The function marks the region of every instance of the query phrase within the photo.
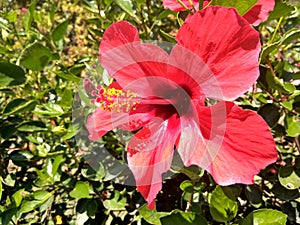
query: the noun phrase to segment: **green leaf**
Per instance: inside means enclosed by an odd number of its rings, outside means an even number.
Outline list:
[[[144,6],[142,5],[147,1],[145,0],[134,0],[136,6],[140,9]]]
[[[21,106],[26,103],[26,100],[21,98],[17,98],[19,99],[15,99],[9,102],[5,107],[3,111],[4,114],[8,114],[8,113],[16,111],[15,110],[15,108],[17,108]]]
[[[77,83],[80,82],[81,78],[76,76],[76,75],[73,74],[69,72],[57,71],[59,72],[54,72],[55,74],[62,78],[66,80],[73,81]]]
[[[290,44],[291,42],[291,41],[295,40],[299,40],[300,38],[300,29],[298,28],[293,28],[289,30],[285,33],[283,35],[281,39],[281,44]]]
[[[125,209],[126,202],[126,198],[122,196],[121,196],[119,191],[116,190],[115,189],[113,198],[109,199],[106,199],[103,203],[104,207],[109,210],[121,210]]]
[[[14,187],[14,186],[16,182],[16,175],[12,173],[10,174],[8,174],[3,181],[4,184],[10,187]]]
[[[65,134],[61,137],[63,139],[61,140],[66,140],[70,139],[79,133],[80,129],[78,124],[69,124],[68,129],[67,129]]]
[[[63,163],[65,160],[63,156],[64,155],[57,155],[54,160],[52,167],[52,175],[55,175],[57,172],[61,163]]]
[[[89,183],[87,182],[78,181],[75,186],[75,187],[69,194],[71,197],[76,198],[89,198],[91,197],[89,193]]]
[[[269,17],[267,21],[267,22],[271,20],[278,19],[281,17],[285,17],[290,15],[295,8],[287,3],[287,2],[280,0],[276,0],[276,3],[274,8],[272,12],[270,12]]]
[[[13,200],[14,200],[16,208],[17,207],[19,207],[23,199],[23,194],[25,190],[26,189],[21,189],[17,191],[12,195]]]
[[[293,92],[297,89],[296,88],[292,83],[286,82],[284,85],[284,89],[290,94],[295,93]]]
[[[195,192],[194,191],[194,187],[192,186],[194,186],[190,180],[187,180],[183,181],[180,185],[180,189],[183,191],[191,193]]]
[[[54,178],[55,174],[52,173],[52,169],[53,165],[52,161],[49,157],[48,159],[47,157],[46,164],[43,169],[45,174],[51,179],[48,180],[52,183],[54,183]],[[42,157],[48,156],[47,155],[50,150],[50,145],[48,149],[44,147],[43,151],[40,153],[39,151],[39,156]],[[47,143],[42,143],[45,144]]]
[[[258,0],[212,0],[210,3],[210,5],[220,6],[231,7],[236,9],[240,15],[244,15],[245,14],[256,4]]]
[[[98,203],[96,199],[88,199],[86,200],[87,202],[86,206],[87,214],[89,217],[94,217],[96,212],[97,212]]]
[[[0,45],[0,54],[7,54],[5,55],[9,56],[13,54],[13,52],[8,49],[7,49],[4,47]],[[1,26],[1,22],[0,24]]]
[[[105,170],[102,164],[100,163],[99,162],[99,166],[96,172],[95,170],[96,164],[95,166],[81,169],[81,172],[84,177],[90,180],[97,181],[103,180],[101,179],[104,178],[105,174]]]
[[[30,111],[36,107],[37,102],[34,100],[27,101],[26,99],[19,98],[11,101],[5,106],[3,113],[5,115],[14,115],[22,113],[29,111]]]
[[[104,0],[104,3],[108,6],[110,6],[112,4],[113,0]]]
[[[15,11],[10,11],[10,13],[9,11],[5,17],[10,23],[14,23],[16,21],[17,17],[17,12]]]
[[[62,95],[61,101],[61,105],[67,107],[71,107],[73,102],[73,95],[72,91],[66,88],[65,88]]]
[[[162,212],[157,212],[156,209],[151,210],[147,208],[147,204],[144,205],[138,209],[139,213],[143,218],[146,221],[151,224],[160,225],[161,225],[160,217],[161,218],[166,216],[170,213]]]
[[[26,79],[24,70],[20,67],[16,65],[6,62],[0,62],[0,86],[6,86],[19,85],[25,83]]]
[[[32,3],[30,4],[26,13],[23,20],[23,25],[25,29],[26,33],[28,33],[30,31],[31,25],[33,21],[33,14],[35,10],[36,2],[37,1],[32,1]]]
[[[134,13],[133,6],[133,2],[130,0],[114,0],[115,3],[126,12],[131,16],[135,16]]]
[[[293,110],[293,104],[289,101],[282,101],[284,102],[280,102],[280,106],[281,105],[287,109],[291,111]]]
[[[213,192],[212,193],[211,198],[209,204],[210,212],[215,221],[222,222],[227,222],[235,218],[237,213],[238,207],[237,203],[233,197],[235,195],[229,196],[225,194],[220,186],[217,186]]]
[[[60,136],[65,134],[67,130],[66,129],[62,124],[61,126],[57,126],[52,129],[52,132],[56,135]]]
[[[275,197],[280,199],[289,201],[292,200],[296,199],[300,197],[300,194],[298,190],[291,190],[287,189],[280,184],[280,182],[276,182],[271,190]]]
[[[54,195],[51,195],[46,201],[39,206],[40,207],[40,211],[42,212],[48,210],[46,209],[50,209],[49,208],[53,202],[54,200]]]
[[[292,166],[282,166],[279,171],[278,176],[281,185],[288,189],[292,190],[297,189],[300,187],[300,170]]]
[[[25,164],[26,165],[34,156],[28,151],[18,150],[20,151],[15,151],[10,154],[10,157],[13,162],[17,165],[21,165]]]
[[[97,26],[101,26],[102,22],[101,22],[100,18],[94,17],[96,18],[92,18],[86,19],[86,22],[97,25]]]
[[[51,52],[48,48],[37,42],[34,43],[26,48],[23,53],[20,62],[21,64],[28,69],[34,70],[35,71],[39,71],[43,69],[51,60],[52,56]]]
[[[16,125],[11,125],[5,126],[7,125],[2,125],[0,128],[0,134],[3,139],[7,139],[14,135],[15,134],[17,130],[15,126]]]
[[[156,19],[159,20],[166,18],[168,15],[174,15],[175,17],[176,13],[177,12],[174,12],[168,9],[167,9],[165,10],[164,10],[158,15]]]
[[[183,212],[179,210],[174,210],[171,214],[171,215],[164,217],[160,219],[162,225],[185,225],[206,225],[208,224],[206,220],[201,216],[195,213],[189,212]]]
[[[168,33],[167,33],[161,29],[159,31],[162,36],[166,39],[166,41],[173,43],[176,43],[175,37],[171,35]]]
[[[253,185],[248,185],[250,186],[246,186],[245,195],[246,193],[247,198],[252,206],[256,207],[257,208],[261,206],[262,202],[262,192],[257,186]]]
[[[264,105],[258,110],[258,114],[262,116],[264,120],[268,123],[269,127],[275,127],[280,117],[280,113],[278,107],[270,103],[269,103]]]
[[[268,71],[266,74],[266,80],[270,89],[274,89],[280,92],[288,94],[290,92],[286,90],[283,83],[279,78],[274,76]]]
[[[19,213],[26,213],[34,210],[40,206],[41,202],[42,201],[36,200],[30,200],[32,201],[26,200],[28,201],[23,201],[23,202],[19,211]]]
[[[51,9],[49,13],[49,18],[52,24],[53,24],[54,19],[55,15],[55,13],[57,6],[55,2],[52,2],[51,7]]]
[[[285,225],[287,220],[287,216],[283,213],[275,210],[269,209],[260,209],[252,212],[245,218],[242,224],[243,225],[251,225],[255,224],[260,225]]]
[[[54,180],[53,179],[51,174],[51,177],[47,171],[48,170],[46,169],[51,170],[50,165],[49,167],[49,162],[47,166],[49,168],[43,168],[43,170],[36,170],[37,176],[38,174],[38,178],[35,182],[35,186],[36,185],[40,187],[46,186],[50,184],[51,185],[52,185]]]
[[[0,83],[1,81],[0,85],[3,86],[8,86],[14,79],[10,77],[5,75],[5,74],[0,73]]]
[[[299,71],[293,74],[293,79],[295,80],[299,80],[300,78],[300,72]]]
[[[18,212],[18,208],[10,208],[12,209],[8,209],[8,210],[3,212],[2,214],[1,212],[2,225],[8,225],[12,219],[13,216]]]
[[[222,190],[227,197],[233,200],[234,200],[238,197],[239,197],[242,191],[242,187],[239,185],[234,185],[230,186],[224,186],[223,185]]]
[[[72,66],[68,68],[68,70],[70,73],[76,75],[74,76],[79,76],[84,69],[86,68],[85,64],[76,64],[72,65]]]
[[[34,111],[32,111],[38,115],[42,116],[46,116],[55,117],[60,116],[64,114],[64,112],[60,105],[52,103],[47,103],[49,104],[38,105]]]
[[[267,59],[268,56],[272,53],[276,54],[275,53],[279,51],[280,46],[280,42],[279,41],[265,46],[263,46],[262,51],[260,55],[260,62],[265,63]]]
[[[38,190],[39,191],[35,191],[33,194],[33,196],[35,200],[39,200],[40,202],[41,203],[42,203],[48,200],[53,194],[47,191],[43,190]]]
[[[24,122],[18,125],[17,128],[18,131],[27,132],[31,132],[46,131],[48,130],[43,122],[39,121],[30,121],[28,122]]]
[[[300,122],[298,121],[293,121],[289,123],[288,122],[288,127],[286,131],[287,131],[288,136],[294,137],[298,137],[296,136],[300,135]]]
[[[62,39],[63,39],[64,36],[67,31],[68,26],[69,22],[70,21],[66,20],[65,21],[61,23],[57,26],[55,28],[52,32],[52,38],[54,41],[58,41]]]

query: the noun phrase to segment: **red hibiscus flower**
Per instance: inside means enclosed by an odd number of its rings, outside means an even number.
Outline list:
[[[258,0],[256,4],[243,16],[249,23],[255,26],[259,25],[262,22],[266,21],[269,15],[269,14],[273,9],[275,4],[275,0]],[[189,9],[194,9],[198,10],[199,8],[199,1],[195,0],[192,0],[193,5],[191,5],[191,1],[189,0],[180,0],[182,1],[174,0],[163,0],[164,7],[173,11],[185,11],[187,7]],[[203,5],[205,7],[209,4],[210,0],[204,0]]]
[[[251,10],[250,10],[243,16],[249,23],[254,25],[255,26],[259,25],[262,22],[266,21],[269,15],[269,11],[270,12],[274,9],[275,1],[273,0],[258,0],[258,1]]]
[[[199,1],[195,0],[189,1],[191,0],[180,0],[182,1],[174,0],[163,0],[163,2],[165,9],[169,9],[173,11],[184,11],[188,8],[189,9],[193,9],[198,10],[199,8]],[[210,0],[204,0],[203,3],[203,7],[205,7],[209,4]]]
[[[197,165],[209,172],[218,184],[223,185],[238,183],[251,184],[254,176],[263,168],[277,159],[277,153],[271,133],[267,125],[261,117],[252,111],[242,109],[230,102],[249,89],[259,75],[258,66],[258,59],[260,48],[259,34],[233,9],[218,7],[209,7],[196,13],[188,18],[179,30],[177,37],[178,44],[174,46],[169,54],[157,46],[152,44],[140,42],[137,29],[128,23],[123,21],[111,25],[106,31],[100,45],[100,55],[101,63],[115,81],[107,87],[100,87],[92,94],[96,96],[95,101],[99,106],[87,119],[87,125],[90,140],[97,140],[113,128],[118,128],[136,132],[127,145],[127,155],[128,165],[135,178],[137,187],[148,203],[149,208],[154,208],[154,199],[162,187],[162,174],[169,170],[172,161],[174,149],[179,153],[185,166]],[[204,104],[206,98],[216,99],[217,103],[209,107]]]

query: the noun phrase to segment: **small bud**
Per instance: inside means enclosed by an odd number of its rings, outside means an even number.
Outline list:
[[[21,10],[24,14],[27,13],[27,9],[23,7]]]
[[[83,82],[83,84],[85,91],[88,95],[91,95],[94,90],[95,92],[95,87],[92,83],[88,78],[85,78]]]

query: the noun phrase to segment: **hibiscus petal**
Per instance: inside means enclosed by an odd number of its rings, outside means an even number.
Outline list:
[[[274,9],[275,1],[273,0],[258,0],[254,7],[243,16],[249,23],[255,26],[259,25],[262,22],[266,21],[269,15],[269,11],[270,12]]]
[[[248,90],[258,77],[259,73],[258,66],[258,60],[260,49],[260,44],[259,33],[252,28],[245,19],[238,14],[235,9],[215,6],[211,6],[197,12],[193,16],[189,16],[179,30],[176,38],[178,42],[178,44],[190,50],[196,54],[208,65],[209,69],[213,72],[215,79],[207,81],[207,85],[212,89],[210,97],[225,100],[232,100],[236,98],[241,94]],[[220,96],[218,91],[215,92],[212,90],[222,90],[222,96]]]
[[[173,11],[185,11],[186,9],[176,0],[163,0],[163,4],[165,9],[169,9]],[[195,0],[192,0],[193,4],[192,6],[189,0],[181,0],[182,3],[189,9],[193,9],[193,5],[196,10],[200,9],[199,8],[199,1]],[[203,3],[203,7],[207,6],[209,2],[210,1],[204,0]]]
[[[202,158],[206,148],[204,139],[202,136],[198,123],[195,120],[183,118],[181,120],[181,132],[179,141],[177,145],[177,150],[185,166],[189,166],[193,164],[197,164],[198,160]]]
[[[163,4],[165,9],[169,9],[173,11],[185,11],[186,9],[176,0],[163,0]],[[194,6],[197,10],[199,7],[199,1],[193,0],[192,0],[193,4],[192,6],[189,0],[181,0],[184,5],[189,9],[192,9],[193,7]]]
[[[89,133],[89,139],[93,141],[97,141],[98,139],[104,135],[109,131],[113,129],[119,125],[124,123],[124,119],[126,122],[126,114],[122,113],[115,114],[113,115],[110,111],[104,110],[100,107],[99,107],[87,118],[86,125],[87,128]]]
[[[202,100],[206,97],[212,97],[217,98],[222,96],[222,91],[219,86],[214,85],[219,83],[213,73],[203,60],[196,54],[190,50],[180,45],[177,45],[172,49],[169,60],[168,78],[172,80],[176,80],[176,82],[187,90],[189,90],[191,98],[194,99]]]
[[[217,155],[219,150],[222,143],[225,132],[226,116],[226,105],[224,102],[220,102],[217,108],[209,108],[202,106],[199,104],[193,104],[197,107],[198,111],[203,107],[209,109],[210,117],[205,116],[198,112],[192,114],[188,117],[181,117],[181,133],[179,143],[177,146],[179,154],[183,161],[185,166],[196,165],[201,166],[204,170],[208,167]],[[203,127],[208,129],[203,133]]]
[[[105,32],[101,42],[100,49],[99,47],[100,53],[100,57],[108,51],[124,45],[128,43],[137,42],[139,42],[139,37],[138,30],[133,26],[129,23],[125,21],[120,21],[116,23],[115,23],[108,28]]]
[[[158,109],[155,108],[150,105],[145,105],[141,104],[136,106],[136,110],[133,111],[128,114],[130,115],[126,115],[126,119],[125,121],[123,117],[123,124],[117,126],[121,129],[124,130],[128,130],[133,131],[137,130],[141,128],[146,124],[147,124],[154,118],[157,113]]]
[[[104,110],[100,107],[95,110],[87,119],[86,126],[88,130],[89,134],[89,140],[96,141],[104,135],[109,131],[113,130],[115,128],[120,128],[124,130],[129,130],[133,131],[139,129],[147,123],[154,117],[155,113],[155,109],[150,109],[147,106],[143,107],[139,107],[144,109],[140,110],[131,115],[127,113],[116,113]],[[146,112],[144,111],[149,110]]]
[[[169,169],[172,163],[174,143],[178,135],[179,130],[177,124],[177,118],[174,116],[164,121],[160,118],[155,118],[141,130],[129,141],[127,149],[127,158],[129,167],[134,175],[138,189],[148,203],[148,208],[154,208],[154,200],[157,194],[161,190],[162,184],[162,180],[161,175]]]
[[[269,14],[273,9],[275,4],[275,0],[258,0],[258,1],[243,17],[251,24],[255,26],[259,25],[262,22],[266,21],[269,15]],[[184,11],[187,9],[181,5],[177,0],[163,0],[164,7],[165,9],[169,9],[173,11]],[[189,0],[181,0],[182,3],[189,9],[193,9],[193,7],[190,2]],[[194,6],[196,10],[199,8],[199,1],[193,0],[192,1]],[[204,7],[208,5],[210,1],[204,1]]]
[[[210,107],[199,107],[198,111],[200,119],[200,126],[202,134],[206,141],[208,151],[203,153],[206,157],[198,160],[197,165],[207,170],[213,177],[218,184],[223,185],[230,185],[236,183],[252,184],[254,176],[262,169],[268,165],[276,161],[277,155],[275,144],[267,124],[258,114],[249,110],[244,110],[240,108],[233,103],[229,102],[222,102]],[[224,106],[226,110],[226,118],[222,118],[224,115]],[[210,145],[208,144],[215,141],[218,145]],[[212,155],[210,151],[214,152]],[[218,139],[212,140],[217,137]]]
[[[109,73],[109,75],[117,80],[119,84],[123,87],[140,78],[147,76],[159,76],[166,73],[168,54],[162,49],[155,45],[147,43],[140,43],[139,40],[136,28],[127,22],[121,21],[110,26],[105,32],[100,45],[100,57],[101,63]]]

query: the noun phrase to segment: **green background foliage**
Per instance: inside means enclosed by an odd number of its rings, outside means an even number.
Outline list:
[[[300,223],[299,213],[300,203],[300,166],[299,145],[300,124],[299,120],[300,106],[300,5],[295,1],[286,1],[276,0],[276,5],[268,20],[256,28],[261,33],[262,47],[260,62],[260,76],[252,90],[235,101],[242,107],[258,112],[266,121],[272,130],[277,147],[279,157],[278,161],[261,171],[255,178],[255,185],[234,185],[226,187],[219,187],[207,173],[195,167],[185,168],[176,171],[176,176],[164,181],[162,191],[158,194],[156,209],[151,211],[145,206],[146,202],[134,187],[117,184],[105,179],[108,172],[101,164],[97,171],[93,170],[84,157],[85,153],[77,144],[74,137],[80,129],[72,123],[72,104],[79,82],[88,74],[88,69],[98,57],[98,47],[105,29],[114,22],[121,20],[127,20],[138,28],[141,38],[145,40],[160,40],[172,42],[186,14],[164,10],[161,0],[95,0],[59,1],[41,0],[39,1],[5,1],[0,4],[0,189],[0,224],[6,225],[23,224],[160,224],[164,225],[173,224],[187,225],[198,224],[295,224]],[[114,133],[110,132],[101,140],[114,156],[122,161],[125,146],[114,138]],[[215,0],[213,4],[236,6],[242,15],[255,1],[241,1],[237,4],[223,0]]]

